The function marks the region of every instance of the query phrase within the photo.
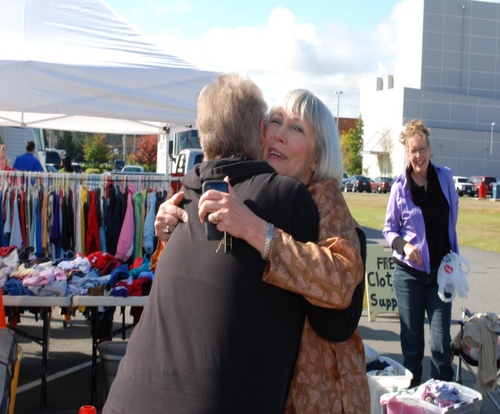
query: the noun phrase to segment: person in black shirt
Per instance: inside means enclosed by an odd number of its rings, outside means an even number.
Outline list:
[[[244,75],[223,74],[203,89],[199,96],[197,125],[205,159],[183,178],[184,200],[182,206],[194,218],[177,227],[159,259],[149,300],[138,324],[134,330],[103,410],[104,414],[130,412],[165,413],[283,413],[299,347],[305,316],[305,301],[301,296],[264,283],[261,279],[266,264],[265,253],[273,236],[274,225],[288,232],[300,241],[315,241],[318,236],[318,211],[304,184],[289,177],[280,176],[267,164],[261,161],[260,134],[267,108],[261,90]],[[233,237],[230,249],[220,240],[207,241],[204,224],[196,218],[203,182],[210,180],[223,180],[228,175],[232,188],[247,205],[268,223],[257,249],[240,239]]]

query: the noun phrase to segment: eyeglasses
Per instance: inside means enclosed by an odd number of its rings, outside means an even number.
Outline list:
[[[418,149],[410,150],[409,149],[409,153],[413,156],[416,156],[418,154],[422,155],[426,153],[428,153],[427,152],[429,148],[430,147],[426,146]]]

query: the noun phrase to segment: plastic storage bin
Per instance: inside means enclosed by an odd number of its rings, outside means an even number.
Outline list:
[[[98,345],[98,350],[102,358],[104,372],[105,382],[105,397],[106,399],[117,372],[119,364],[125,354],[128,341],[115,342],[109,341],[104,341]]]
[[[448,382],[459,390],[460,397],[464,402],[451,407],[443,408],[437,406],[419,399],[411,394],[396,395],[389,402],[381,402],[381,410],[383,414],[398,414],[402,413],[409,414],[441,414],[445,413],[450,414],[480,414],[482,405],[482,395],[478,392],[472,389],[457,383]],[[387,396],[382,396],[383,401]]]
[[[380,398],[383,394],[391,392],[396,392],[404,388],[408,388],[413,377],[411,372],[402,365],[390,358],[382,356],[378,356],[380,360],[389,364],[392,368],[394,375],[378,376],[374,376],[368,375],[368,382],[370,391],[371,407],[371,414],[381,414]]]

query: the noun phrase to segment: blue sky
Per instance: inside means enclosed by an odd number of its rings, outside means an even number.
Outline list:
[[[406,3],[423,0],[284,0],[280,2],[269,0],[160,0],[104,0],[113,9],[148,36],[168,53],[182,58],[200,67],[220,71],[235,71],[247,73],[263,90],[267,100],[271,103],[292,88],[308,88],[322,98],[336,117],[338,109],[341,117],[359,117],[359,90],[361,81],[366,78],[394,74],[394,58],[397,18]],[[336,95],[335,91],[342,91],[342,95]]]
[[[272,10],[278,7],[282,7],[291,11],[299,21],[312,23],[316,26],[322,26],[337,22],[353,28],[360,28],[377,25],[381,20],[388,18],[398,0],[353,0],[338,7],[340,1],[322,0],[309,2],[302,0],[273,1],[267,0],[241,1],[218,0],[209,3],[205,0],[176,1],[168,0],[107,0],[109,5],[145,32],[151,35],[173,31],[180,33],[184,36],[191,36],[196,37],[213,27],[258,26],[265,26]]]

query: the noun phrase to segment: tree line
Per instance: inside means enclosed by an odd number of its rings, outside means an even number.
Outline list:
[[[44,130],[44,138],[46,147],[53,145],[54,148],[64,150],[67,156],[69,156],[73,162],[81,163],[84,171],[95,173],[99,173],[113,169],[113,161],[117,159],[123,160],[123,156],[122,135],[104,134],[92,134],[79,132],[67,131]],[[135,148],[129,151],[125,155],[125,163],[144,166],[145,171],[152,172],[156,170],[157,151],[157,135],[142,135],[135,138],[136,143]]]
[[[113,161],[117,159],[123,160],[122,135],[104,134],[92,134],[79,132],[65,131],[44,130],[45,147],[49,146],[49,136],[51,141],[55,141],[54,148],[63,149],[73,162],[81,163],[84,171],[91,169],[92,171],[97,173],[112,169]],[[357,120],[356,127],[341,134],[340,139],[344,168],[350,175],[362,174],[363,154],[363,121],[361,116]],[[157,135],[143,135],[136,137],[136,147],[126,154],[126,164],[132,164],[144,166],[145,171],[156,171],[157,153]]]

